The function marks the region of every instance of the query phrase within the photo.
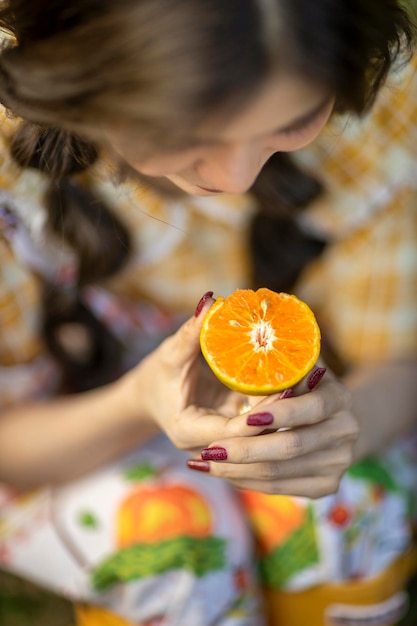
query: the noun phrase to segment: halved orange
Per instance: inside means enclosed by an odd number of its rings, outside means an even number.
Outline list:
[[[216,376],[230,389],[249,395],[267,395],[281,391],[298,383],[314,367],[320,352],[320,330],[315,317],[308,305],[293,295],[284,293],[276,293],[264,287],[255,291],[248,289],[239,289],[225,298],[219,297],[206,314],[201,330],[200,343],[203,355]]]

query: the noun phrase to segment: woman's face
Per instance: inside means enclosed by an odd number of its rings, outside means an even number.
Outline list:
[[[315,139],[331,115],[334,102],[332,96],[300,79],[289,76],[269,81],[247,107],[225,123],[213,118],[197,128],[189,147],[169,152],[156,152],[150,157],[138,159],[134,141],[127,132],[110,130],[105,135],[111,147],[137,172],[150,177],[165,178],[184,191],[193,195],[206,196],[224,192],[237,194],[247,191],[252,185],[266,161],[276,152],[287,152],[300,149]]]

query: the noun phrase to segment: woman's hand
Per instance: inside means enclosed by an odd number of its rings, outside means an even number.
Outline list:
[[[245,397],[226,389],[217,380],[200,357],[199,338],[202,320],[212,300],[210,294],[205,296],[197,308],[198,315],[188,320],[177,333],[166,340],[130,374],[131,396],[137,402],[138,408],[161,428],[178,448],[191,452],[194,459],[189,462],[190,468],[226,478],[236,486],[265,492],[318,497],[335,491],[344,472],[352,462],[352,450],[358,434],[358,426],[350,411],[350,393],[330,372],[320,381],[325,369],[318,366],[294,390],[294,397],[290,398],[288,393],[262,398],[250,398],[253,407],[242,413]]]
[[[145,420],[157,424],[167,435],[176,447],[199,456],[201,449],[207,447],[213,439],[224,436],[228,431],[228,423],[238,412],[244,398],[241,394],[233,393],[221,384],[208,367],[201,355],[199,339],[202,321],[205,313],[213,301],[210,293],[204,295],[197,307],[196,315],[188,320],[176,333],[165,340],[133,370],[123,377],[120,382],[125,410],[132,415],[136,415],[138,427]]]
[[[308,382],[317,382],[324,368],[315,368],[308,378],[295,388],[295,397],[271,397],[264,399],[253,408],[228,422],[224,437],[215,440],[201,454],[201,460],[189,461],[189,467],[202,471],[209,471],[211,475],[225,478],[238,487],[264,492],[303,496],[315,498],[335,492],[346,469],[351,465],[353,458],[353,448],[358,435],[358,425],[350,410],[350,392],[328,372],[313,391],[309,389]]]

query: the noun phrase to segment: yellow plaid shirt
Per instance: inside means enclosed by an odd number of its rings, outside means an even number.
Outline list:
[[[314,309],[324,330],[341,356],[350,364],[370,363],[388,359],[415,358],[417,353],[417,60],[415,57],[410,64],[393,72],[370,113],[362,119],[335,117],[315,143],[297,155],[300,162],[323,181],[326,192],[307,211],[300,221],[305,228],[327,238],[329,244],[324,254],[305,271],[298,286],[298,292]]]

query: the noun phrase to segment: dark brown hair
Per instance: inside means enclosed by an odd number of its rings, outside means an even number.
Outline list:
[[[62,365],[65,375],[65,385],[68,390],[85,390],[110,381],[121,373],[122,347],[105,326],[99,322],[84,304],[81,293],[83,287],[110,276],[122,268],[128,261],[130,250],[130,236],[123,224],[114,216],[109,208],[77,179],[77,175],[92,166],[99,155],[95,146],[70,132],[48,128],[41,125],[22,122],[13,136],[10,147],[12,156],[22,167],[40,170],[50,177],[50,186],[44,197],[48,217],[47,228],[76,252],[78,262],[76,284],[70,287],[50,281],[44,285],[43,326],[44,339],[50,351]],[[62,340],[62,331],[67,324],[85,328],[85,349],[80,352],[69,347]]]
[[[336,111],[365,112],[371,105],[395,58],[409,48],[412,37],[408,16],[396,0],[192,0],[72,0],[66,3],[59,0],[4,0],[0,10],[0,26],[12,35],[0,54],[0,100],[11,112],[27,121],[13,141],[13,154],[23,166],[39,167],[51,174],[53,191],[48,201],[51,228],[57,229],[78,249],[82,267],[101,267],[102,245],[100,232],[84,246],[79,232],[99,208],[97,200],[74,188],[74,171],[92,164],[97,154],[90,141],[100,143],[105,125],[127,126],[137,139],[138,150],[185,145],[195,125],[214,112],[232,115],[249,103],[267,77],[288,68],[336,95]],[[277,154],[268,161],[252,190],[260,202],[260,211],[253,224],[251,244],[254,260],[254,282],[288,291],[305,263],[323,248],[323,241],[307,241],[296,225],[293,215],[320,193],[320,184],[298,169],[287,155]],[[100,277],[118,270],[128,259],[129,237],[122,225],[117,226],[120,247],[114,262],[98,272]],[[278,273],[273,268],[286,266],[287,271]],[[89,264],[82,261],[89,253]],[[62,228],[63,212],[67,221]],[[100,206],[103,215],[108,210]]]

